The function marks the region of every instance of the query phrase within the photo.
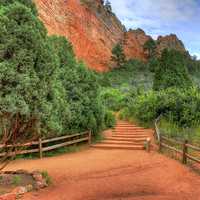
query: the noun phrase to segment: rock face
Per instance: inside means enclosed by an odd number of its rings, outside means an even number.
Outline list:
[[[145,52],[143,47],[146,41],[147,42],[151,37],[146,35],[144,31],[142,29],[138,29],[136,30],[131,30],[125,33],[124,40],[124,51],[127,58],[128,59],[134,59],[134,58],[145,61],[146,60],[148,56],[146,50]]]
[[[102,0],[34,0],[38,9],[40,18],[44,23],[47,28],[49,35],[54,34],[65,36],[73,45],[77,58],[83,60],[89,67],[98,71],[105,71],[112,67],[110,60],[111,56],[111,51],[114,45],[119,42],[123,44],[126,56],[129,58],[136,58],[142,60],[147,60],[147,55],[143,48],[144,43],[150,38],[141,29],[133,30],[127,32],[125,28],[114,14],[104,6]],[[159,38],[159,47],[160,51],[164,46],[171,46],[178,41],[174,41],[174,37],[170,36],[169,40],[164,38]]]
[[[178,39],[178,37],[174,34],[169,34],[171,35],[163,36],[159,36],[157,40],[157,51],[158,55],[160,55],[162,51],[166,48],[171,49],[175,49],[182,52],[186,52],[186,51],[185,47],[182,41]]]
[[[101,1],[87,0],[88,1],[78,0],[35,0],[37,6],[39,11],[39,15],[41,19],[47,27],[49,34],[56,34],[60,35],[65,36],[72,42],[76,56],[86,62],[90,67],[99,71],[105,71],[108,67],[111,54],[111,50],[114,44],[115,44],[123,38],[124,28],[118,19],[112,14],[106,11]]]

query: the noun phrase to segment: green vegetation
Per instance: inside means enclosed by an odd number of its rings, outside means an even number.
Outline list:
[[[148,51],[149,58],[151,59],[156,56],[156,43],[151,37],[150,39],[146,41],[144,45],[144,49]]]
[[[125,63],[126,59],[123,49],[122,45],[119,43],[117,43],[112,50],[112,55],[111,60],[115,63],[117,67],[123,67],[123,66]]]
[[[106,10],[110,13],[112,13],[112,7],[110,1],[106,0],[104,5]]]
[[[54,36],[49,37],[43,23],[38,19],[36,9],[32,1],[23,0],[11,1],[1,1],[0,12],[0,106],[1,113],[10,113],[14,118],[17,114],[26,121],[31,118],[37,119],[38,123],[38,132],[47,137],[52,136],[73,133],[91,129],[95,135],[105,127],[106,112],[100,98],[100,88],[97,77],[94,72],[88,70],[83,63],[77,61],[73,52],[72,46],[64,37]]]
[[[192,143],[198,146],[200,146],[199,139],[200,141],[200,128],[198,124],[196,126],[190,127],[181,127],[177,124],[173,122],[169,121],[164,118],[163,117],[159,124],[160,130],[164,135],[170,138],[174,138],[180,141],[188,140],[189,143]]]
[[[143,62],[136,60],[126,60],[122,45],[119,43],[113,47],[111,60],[115,63],[115,69],[105,74],[97,74],[89,70],[83,63],[76,60],[71,43],[67,41],[64,37],[56,36],[48,36],[45,28],[42,22],[38,19],[36,7],[31,0],[0,0],[0,115],[9,114],[14,120],[17,115],[22,119],[20,123],[35,119],[36,123],[34,131],[45,137],[60,135],[69,134],[86,130],[91,130],[96,139],[100,138],[97,133],[106,128],[112,128],[116,122],[115,115],[120,111],[120,117],[124,119],[133,120],[150,126],[159,115],[163,114],[163,120],[161,123],[161,128],[175,137],[179,136],[197,140],[200,120],[200,93],[199,86],[200,62],[195,59],[174,50],[164,50],[160,58],[156,57],[156,42],[152,39],[148,40],[144,45],[149,54],[149,62]],[[109,0],[104,6],[111,10]],[[64,148],[59,151],[69,151]]]
[[[115,69],[107,73],[99,75],[99,81],[101,85],[101,90],[100,95],[103,103],[106,108],[114,112],[118,112],[119,111],[126,106],[129,101],[132,101],[132,97],[133,97],[138,93],[148,90],[152,88],[153,80],[153,74],[148,70],[149,66],[142,62],[135,60],[131,60],[126,62],[123,66],[123,67]]]
[[[199,108],[200,104],[200,92],[198,84],[199,79],[197,75],[200,71],[199,61],[196,60],[175,50],[164,50],[160,58],[155,56],[155,42],[151,40],[148,40],[144,47],[148,50],[151,55],[148,63],[143,63],[136,60],[130,60],[125,62],[120,68],[116,68],[110,72],[109,72],[100,76],[100,82],[102,87],[101,92],[101,97],[105,106],[110,110],[116,112],[120,112],[119,118],[129,120],[147,127],[154,125],[154,121],[158,116],[162,115],[162,122],[160,126],[163,132],[172,137],[186,138],[195,143],[199,138],[198,129],[199,131],[200,117],[200,112]]]
[[[44,157],[53,157],[59,155],[61,155],[67,153],[72,153],[80,151],[83,147],[84,149],[84,146],[80,145],[76,146],[78,145],[70,145],[72,146],[63,147],[56,149],[52,151],[49,151],[44,153]]]
[[[19,186],[21,184],[22,180],[22,178],[18,175],[14,175],[12,178],[12,184],[16,186]]]
[[[41,173],[43,178],[46,180],[47,185],[48,185],[52,184],[52,180],[47,171],[42,171]]]
[[[106,127],[111,128],[113,128],[114,127],[116,123],[116,119],[114,113],[113,112],[108,110],[106,113],[105,118],[105,123]]]
[[[188,72],[187,69],[185,61],[184,55],[179,52],[175,50],[169,50],[165,49],[163,52],[161,57],[158,62],[158,65],[156,66],[154,80],[154,84],[153,86],[154,90],[166,89],[170,87],[183,88],[190,87],[192,86],[192,82]]]
[[[100,76],[100,83],[102,87],[111,87],[117,89],[123,90],[124,91],[131,90],[134,88],[143,88],[146,90],[151,89],[153,84],[153,74],[149,69],[149,65],[142,62],[138,60],[128,60],[121,68],[117,68],[110,71],[102,75],[98,75]]]
[[[122,116],[127,118],[132,117],[137,119],[142,122],[152,124],[158,116],[163,115],[167,120],[177,124],[181,127],[194,127],[198,126],[200,117],[200,111],[199,107],[200,103],[200,96],[199,89],[197,88],[183,89],[171,88],[167,90],[155,91],[148,91],[148,92],[138,96],[133,100],[133,103],[127,105],[127,109],[123,109]]]

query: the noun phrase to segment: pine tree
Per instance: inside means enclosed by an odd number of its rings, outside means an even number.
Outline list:
[[[176,50],[169,50],[165,49],[162,53],[162,55],[160,59],[159,58],[159,63],[156,68],[154,77],[154,81],[153,86],[154,90],[158,90],[165,89],[171,87],[183,88],[187,88],[192,86],[192,82],[189,76],[189,74],[186,65],[184,55],[180,52]]]
[[[148,55],[150,59],[154,57],[155,57],[155,52],[156,54],[155,50],[156,52],[156,43],[151,37],[150,39],[146,41],[144,45],[144,49],[148,51]]]
[[[109,0],[106,0],[105,5],[105,7],[108,12],[112,13],[112,8],[111,4]]]
[[[126,56],[125,56],[123,48],[121,44],[119,43],[117,43],[112,50],[112,55],[111,60],[116,63],[117,67],[122,67],[126,61]]]

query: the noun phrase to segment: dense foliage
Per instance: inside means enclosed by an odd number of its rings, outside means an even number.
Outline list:
[[[146,93],[141,94],[132,99],[132,103],[129,103],[122,113],[122,116],[126,118],[135,118],[142,122],[145,122],[151,124],[158,116],[163,115],[167,119],[178,124],[181,127],[190,127],[198,125],[200,121],[200,93],[198,88],[182,89],[175,88],[171,88],[167,90],[155,91],[150,91]]]
[[[192,86],[192,82],[187,69],[185,61],[184,55],[179,52],[175,50],[169,50],[165,49],[163,52],[161,57],[156,64],[154,79],[154,84],[153,86],[154,90],[166,89],[170,87],[185,88]]]
[[[121,68],[117,68],[112,70],[111,71],[104,74],[100,75],[100,82],[103,87],[111,87],[119,89],[125,91],[123,90],[128,90],[134,88],[139,88],[143,87],[146,89],[151,89],[153,84],[153,73],[149,71],[149,65],[145,63],[138,60],[127,60]]]
[[[117,67],[123,67],[123,64],[124,66],[126,60],[126,56],[125,56],[123,48],[121,44],[119,43],[118,43],[113,47],[112,51],[112,55],[111,60],[115,63]]]
[[[144,49],[148,51],[149,60],[150,59],[151,59],[156,56],[156,43],[151,37],[150,39],[146,41],[143,47]]]
[[[16,113],[28,119],[33,116],[40,122],[41,133],[65,134],[71,132],[92,129],[95,134],[104,127],[105,115],[103,105],[100,100],[99,95],[99,87],[96,76],[93,72],[89,71],[83,64],[76,61],[71,44],[65,38],[55,36],[49,37],[45,28],[41,22],[37,17],[37,13],[32,1],[23,0],[13,1],[1,1],[0,14],[0,107],[1,113],[12,113],[14,116]]]
[[[110,110],[115,111],[119,111],[122,107],[124,103],[124,101],[125,95],[118,89],[108,88],[106,88],[102,90],[101,95],[102,101],[103,101],[105,106]]]
[[[115,62],[116,68],[105,74],[101,74],[97,75],[86,68],[83,63],[77,61],[74,54],[72,46],[64,37],[52,36],[48,36],[45,28],[37,16],[37,10],[31,0],[0,0],[0,111],[2,116],[8,113],[14,117],[19,116],[23,119],[24,123],[32,119],[37,120],[37,131],[47,135],[64,134],[90,129],[96,134],[105,127],[113,127],[115,123],[115,117],[114,112],[121,112],[122,117],[128,119],[134,119],[151,124],[161,113],[164,116],[166,121],[181,127],[193,127],[199,125],[200,113],[200,91],[194,84],[199,82],[199,78],[195,75],[200,73],[200,62],[174,50],[165,50],[162,54],[161,58],[156,58],[154,54],[156,45],[154,41],[150,40],[145,43],[144,47],[149,53],[150,58],[148,63],[144,63],[136,60],[126,60],[122,46],[118,43],[112,50],[113,55],[111,60]],[[192,79],[195,80],[193,85]]]
[[[100,94],[102,101],[107,109],[117,112],[121,110],[132,98],[132,97],[136,95],[137,92],[141,90],[141,91],[150,89],[152,86],[152,79],[153,77],[151,72],[149,72],[148,67],[149,66],[144,63],[136,60],[128,60],[123,66],[123,67],[115,69],[107,73],[99,75],[99,81],[101,85],[101,90]]]

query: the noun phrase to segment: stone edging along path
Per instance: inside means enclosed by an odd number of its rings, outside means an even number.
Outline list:
[[[43,177],[42,172],[38,171],[29,172],[24,170],[18,170],[16,171],[12,171],[4,172],[3,175],[27,175],[32,177],[34,181],[34,184],[29,184],[25,186],[18,186],[15,188],[9,193],[2,195],[0,195],[0,200],[14,200],[18,198],[26,193],[31,191],[35,189],[38,190],[47,187],[48,185],[47,181],[45,177]]]

